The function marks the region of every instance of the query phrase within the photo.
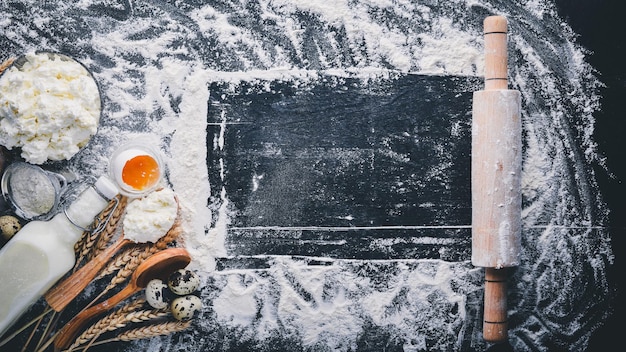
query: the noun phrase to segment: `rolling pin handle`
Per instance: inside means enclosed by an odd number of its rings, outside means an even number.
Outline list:
[[[483,336],[486,341],[496,343],[505,342],[508,338],[507,300],[507,288],[508,268],[499,269],[491,268],[485,268],[484,308],[483,327]]]
[[[507,19],[502,16],[488,16],[483,23],[484,28],[485,68],[485,90],[507,89],[508,85],[507,58],[508,54],[507,49]]]

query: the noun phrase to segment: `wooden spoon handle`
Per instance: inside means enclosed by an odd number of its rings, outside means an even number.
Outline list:
[[[97,305],[91,307],[81,312],[68,322],[59,332],[54,341],[55,351],[60,351],[68,348],[86,324],[96,317],[112,308],[125,299],[131,296],[142,289],[132,282],[114,296],[113,296]]]
[[[78,295],[83,291],[115,253],[121,248],[131,242],[121,236],[118,240],[95,257],[78,270],[61,282],[47,292],[44,297],[47,302],[55,311],[60,312]]]

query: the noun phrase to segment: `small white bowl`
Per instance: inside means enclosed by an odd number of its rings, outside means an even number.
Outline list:
[[[163,161],[161,153],[156,149],[145,144],[139,143],[127,143],[118,148],[112,155],[109,162],[109,175],[119,188],[121,194],[133,198],[140,198],[157,189],[161,183],[165,172],[165,165]],[[123,179],[122,175],[125,165],[134,158],[141,155],[146,155],[150,157],[156,162],[158,169],[158,174],[154,180],[144,188],[138,189],[127,183]]]

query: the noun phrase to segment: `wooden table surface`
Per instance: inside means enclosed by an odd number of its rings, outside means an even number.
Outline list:
[[[154,126],[177,120],[184,99],[197,99],[198,93],[183,85],[200,73],[209,93],[197,100],[198,111],[206,111],[205,143],[207,152],[194,167],[207,171],[210,196],[205,200],[211,216],[205,220],[207,233],[217,229],[225,237],[212,256],[216,267],[206,269],[201,296],[206,307],[188,331],[145,341],[116,343],[91,349],[106,351],[478,351],[512,348],[522,351],[583,350],[614,337],[602,324],[618,319],[621,306],[613,307],[623,249],[623,172],[622,160],[624,118],[619,108],[624,91],[624,75],[608,57],[621,42],[604,43],[595,28],[608,11],[585,2],[541,1],[535,7],[484,0],[466,4],[427,1],[422,3],[340,2],[334,11],[320,2],[153,1],[83,0],[70,4],[60,1],[0,3],[0,61],[32,49],[62,51],[86,63],[100,81],[106,105],[100,133],[82,155],[67,163],[45,166],[74,168],[87,178],[104,171],[105,166],[85,167],[85,163],[105,160],[115,136],[155,132]],[[524,133],[524,225],[522,263],[513,274],[509,292],[510,346],[491,346],[481,341],[482,273],[470,263],[471,240],[470,161],[472,92],[483,88],[478,58],[468,71],[454,67],[455,44],[467,45],[465,55],[480,55],[482,18],[492,13],[507,14],[511,30],[511,85],[522,92]],[[172,133],[157,136],[168,153]],[[577,41],[598,52],[584,58]],[[180,69],[181,81],[167,76],[173,68]],[[146,90],[146,80],[156,81],[159,89]],[[607,21],[602,28],[609,32],[615,22]],[[19,338],[9,348],[21,348]],[[591,17],[580,17],[582,7]],[[599,88],[601,80],[611,87]]]

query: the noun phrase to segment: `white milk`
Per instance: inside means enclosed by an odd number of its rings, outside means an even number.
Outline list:
[[[74,245],[80,239],[84,228],[88,227],[94,219],[108,205],[108,200],[116,196],[118,192],[116,186],[106,178],[102,177],[93,186],[81,193],[65,212],[61,212],[48,221],[32,221],[26,224],[0,251],[0,310],[0,336],[5,333],[18,318],[53,285],[73,267],[75,263]]]

